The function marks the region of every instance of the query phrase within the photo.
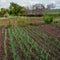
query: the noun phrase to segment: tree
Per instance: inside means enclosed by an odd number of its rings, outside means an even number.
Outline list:
[[[55,4],[52,3],[47,5],[47,9],[55,8]]]
[[[24,7],[18,5],[18,4],[11,2],[10,4],[9,11],[10,9],[10,14],[15,15],[19,15],[24,13],[25,12]]]
[[[32,9],[45,9],[44,5],[42,4],[36,4],[32,6]]]
[[[0,13],[1,18],[2,17],[6,15],[7,14],[9,14],[9,10],[4,8],[1,8]]]
[[[42,4],[36,4],[32,6],[32,13],[34,13],[36,15],[42,15],[42,14],[45,9],[44,5]]]
[[[35,4],[33,5],[29,7],[30,6],[25,7],[25,13],[26,11],[25,15],[38,15],[42,16],[43,14],[43,10],[44,12],[45,8],[43,4]]]

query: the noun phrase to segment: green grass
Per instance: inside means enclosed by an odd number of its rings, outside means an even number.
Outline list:
[[[17,20],[17,26],[25,26],[29,25],[36,26],[40,25],[40,22],[30,22],[26,20],[25,21],[23,20]]]
[[[2,20],[0,20],[0,26],[2,26],[3,22],[2,24]]]
[[[7,60],[7,45],[6,47],[7,39],[7,29],[5,29],[5,35],[4,46],[4,54],[5,52],[4,60]]]

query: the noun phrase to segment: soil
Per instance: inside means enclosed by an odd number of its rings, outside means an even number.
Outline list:
[[[7,48],[7,60],[14,60],[12,54],[10,45],[8,39],[6,44]]]
[[[52,25],[52,24],[45,24],[45,25],[40,25],[40,26],[38,26],[41,31],[45,32],[51,35],[51,36],[54,36],[60,39],[60,28],[57,28]],[[2,28],[4,28],[2,26],[0,27],[0,60],[3,60],[4,59],[4,56],[5,54],[4,54],[4,33],[2,33]],[[10,48],[9,41],[7,40],[7,51],[8,53],[7,53],[8,56],[7,56],[7,60],[14,60],[13,57],[12,58],[11,47]],[[40,19],[40,18],[31,18],[31,19],[29,19],[29,22],[31,20],[32,22],[34,21],[37,22],[38,19],[38,23],[39,21],[42,21],[42,18]],[[22,52],[19,50],[18,44],[17,44],[18,49],[16,49],[17,53],[19,56],[24,57],[22,54],[21,54]],[[9,19],[5,19],[5,21],[3,20],[3,25],[5,25],[7,20],[8,21]],[[14,25],[14,23],[16,19],[13,19],[12,23]],[[28,20],[28,19],[27,19]],[[44,42],[43,43],[44,43]],[[19,54],[20,53],[20,54]]]
[[[55,27],[51,24],[44,24],[46,25],[41,25],[40,24],[39,29],[47,33],[49,33],[49,34],[58,38],[60,38],[60,28],[57,28]]]
[[[0,27],[0,60],[3,60],[4,54],[4,34],[2,32],[2,27]]]

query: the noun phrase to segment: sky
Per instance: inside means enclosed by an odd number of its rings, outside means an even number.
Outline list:
[[[47,4],[53,3],[57,6],[54,8],[60,8],[60,0],[0,0],[0,8],[4,7],[2,8],[8,8],[10,4],[10,2],[14,2],[20,4],[18,5],[27,6],[33,5],[39,3],[44,4],[45,7]]]

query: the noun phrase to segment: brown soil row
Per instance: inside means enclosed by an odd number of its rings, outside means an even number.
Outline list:
[[[41,30],[48,33],[53,36],[60,38],[60,28],[57,28],[55,27],[51,24],[46,24],[44,25],[40,25],[39,28]]]
[[[4,34],[2,32],[2,27],[0,27],[0,60],[3,60],[4,54]]]

